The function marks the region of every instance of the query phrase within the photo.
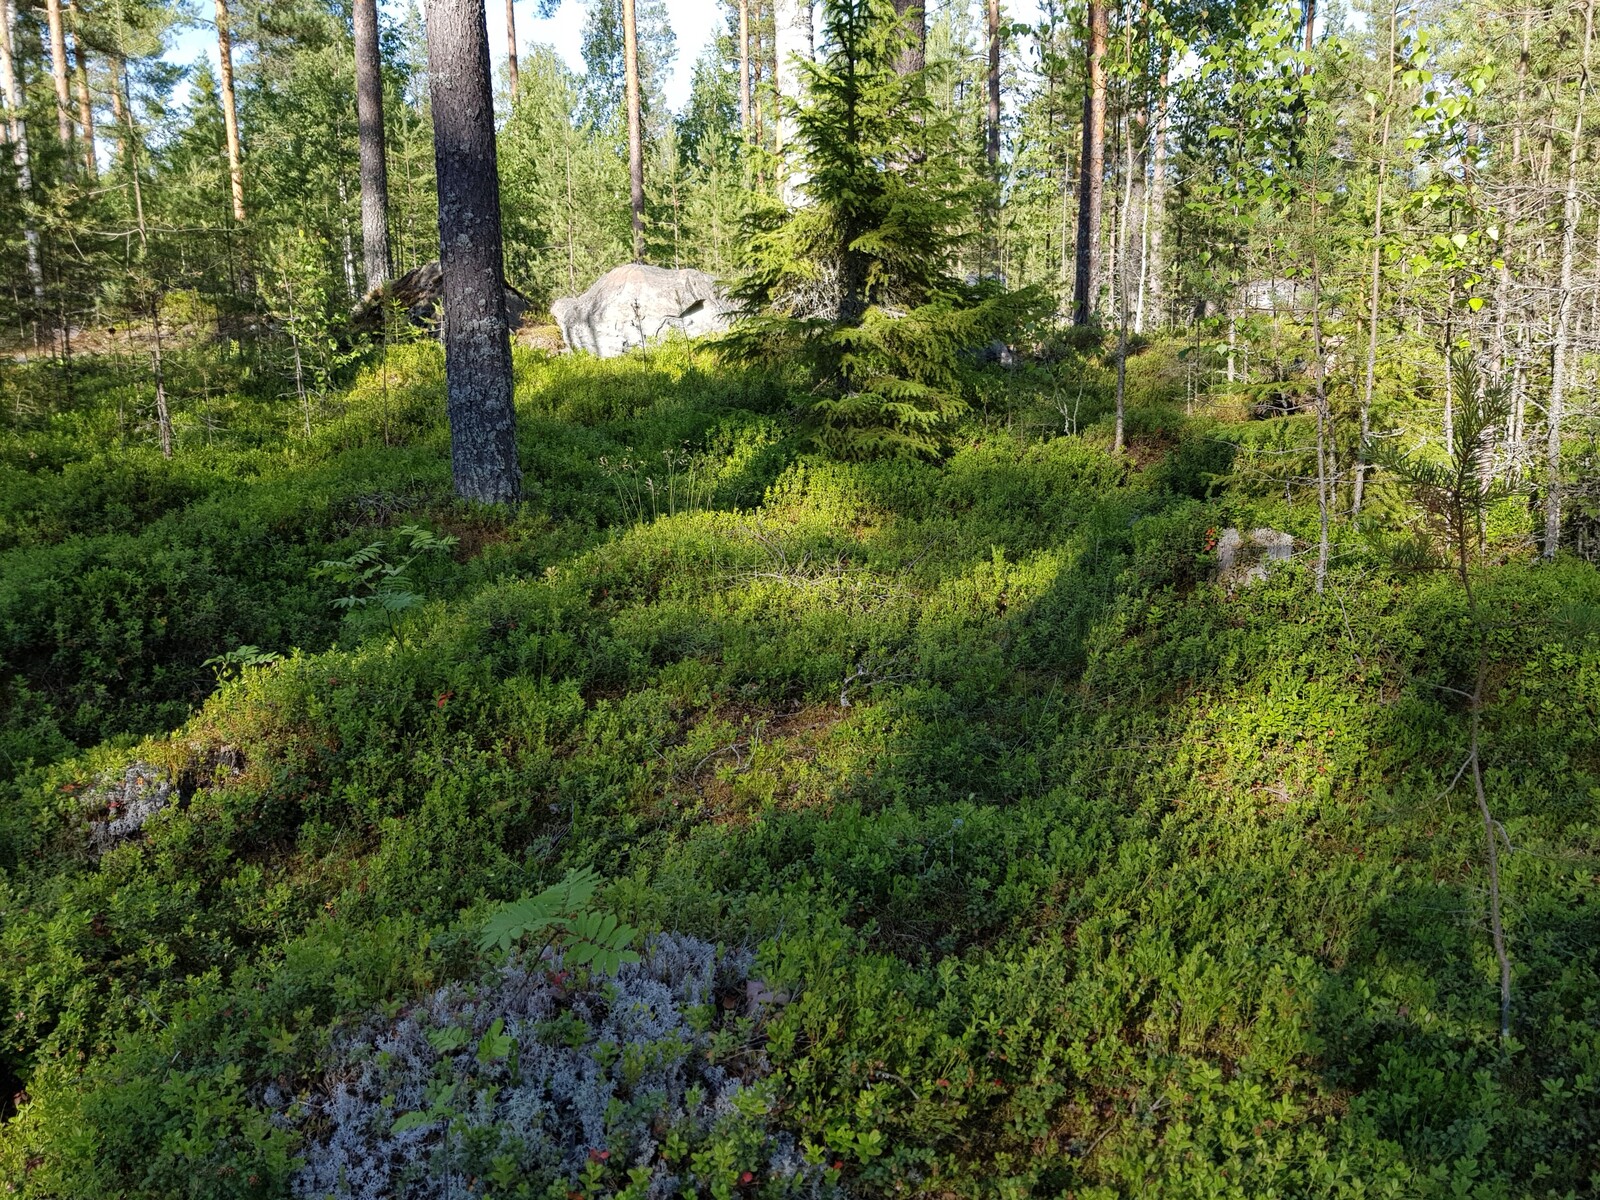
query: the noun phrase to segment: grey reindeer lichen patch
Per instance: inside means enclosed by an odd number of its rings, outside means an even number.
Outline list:
[[[719,1194],[810,1197],[841,1196],[834,1173],[801,1153],[789,1136],[770,1129],[759,1023],[767,1006],[751,998],[749,954],[720,954],[706,942],[671,934],[653,937],[641,961],[580,986],[547,961],[512,961],[483,984],[448,986],[392,1021],[374,1023],[336,1043],[319,1095],[295,1103],[272,1087],[263,1101],[307,1134],[304,1167],[292,1178],[292,1194],[305,1200],[435,1200],[478,1196],[613,1195],[653,1198]]]
[[[89,826],[90,849],[98,856],[136,836],[151,817],[168,806],[173,796],[173,787],[160,768],[141,761],[133,761],[119,773],[99,776],[85,794],[84,801],[90,815]]]

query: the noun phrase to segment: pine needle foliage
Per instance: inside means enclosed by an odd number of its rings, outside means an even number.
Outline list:
[[[1048,300],[1036,289],[1008,292],[992,284],[964,285],[953,274],[957,246],[972,212],[979,210],[983,183],[960,152],[955,124],[928,101],[928,76],[947,68],[939,64],[901,76],[895,65],[908,34],[888,0],[829,0],[824,12],[821,60],[804,64],[808,99],[794,114],[806,201],[791,212],[775,204],[758,213],[746,271],[735,292],[750,314],[728,344],[733,353],[770,362],[802,364],[812,386],[814,434],[822,446],[843,458],[938,454],[948,425],[967,407],[964,397],[975,351],[1045,313]]]
[[[1410,565],[1453,568],[1470,593],[1471,581],[1467,571],[1474,545],[1479,541],[1487,508],[1514,493],[1494,457],[1499,432],[1505,428],[1512,406],[1505,383],[1481,379],[1475,363],[1465,354],[1455,354],[1451,363],[1462,399],[1453,423],[1448,458],[1441,462],[1378,440],[1368,444],[1367,453],[1372,464],[1390,473],[1425,515],[1430,535],[1416,550],[1418,556]]]

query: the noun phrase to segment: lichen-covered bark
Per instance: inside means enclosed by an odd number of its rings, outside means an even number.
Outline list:
[[[505,303],[498,178],[484,0],[433,0],[426,14],[431,102],[434,124],[443,296],[443,319],[453,475],[457,493],[467,499],[490,504],[517,500],[522,477],[516,454],[509,333]]]

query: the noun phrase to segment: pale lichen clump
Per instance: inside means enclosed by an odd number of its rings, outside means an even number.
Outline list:
[[[450,985],[392,1020],[374,1022],[336,1043],[319,1094],[296,1102],[272,1088],[263,1099],[308,1136],[292,1193],[306,1200],[424,1200],[491,1194],[520,1185],[539,1195],[557,1182],[575,1186],[587,1174],[643,1185],[649,1197],[677,1196],[710,1184],[695,1153],[714,1143],[736,1154],[738,1170],[795,1197],[837,1194],[833,1172],[803,1156],[788,1136],[767,1128],[768,1103],[759,1082],[767,1067],[758,1038],[736,1037],[733,1053],[713,1051],[714,1030],[754,1033],[769,993],[751,986],[749,953],[724,953],[692,937],[667,934],[653,937],[640,963],[623,965],[614,975],[575,983],[549,961],[512,961],[484,983]]]

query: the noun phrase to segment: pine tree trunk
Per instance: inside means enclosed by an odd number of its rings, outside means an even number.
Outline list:
[[[220,65],[220,92],[224,118],[234,221],[240,225],[246,221],[239,129],[236,106],[227,0],[215,0],[215,13]]]
[[[635,0],[622,0],[624,43],[625,80],[632,221],[633,257],[635,262],[643,262],[645,253],[644,234],[644,199],[641,101]]]
[[[74,71],[78,112],[78,122],[82,139],[81,149],[87,178],[93,180],[97,173],[97,165],[94,118],[88,78],[87,59],[82,34],[81,15],[74,2],[70,0],[65,8],[72,27]]]
[[[18,190],[24,205],[24,239],[28,277],[39,311],[43,312],[44,290],[38,231],[30,219],[32,212],[32,176],[25,124],[22,112],[23,99],[17,76],[12,52],[10,0],[0,0],[0,85],[6,109],[6,128],[17,176]]]
[[[58,138],[64,147],[70,147],[72,139],[72,125],[71,104],[68,80],[68,66],[63,14],[60,0],[47,0],[47,14],[50,42],[52,75],[57,103]]]
[[[1001,45],[999,11],[999,0],[988,0],[987,11],[987,39],[988,55],[987,78],[988,101],[987,120],[987,160],[992,173],[998,168],[1001,145]]]
[[[387,213],[387,175],[382,83],[382,67],[378,36],[376,0],[354,0],[354,29],[361,198],[363,256],[366,288],[370,294],[383,287],[390,277],[390,255]]]
[[[1574,299],[1573,282],[1577,229],[1580,221],[1579,170],[1583,152],[1583,133],[1596,0],[1587,0],[1580,70],[1564,197],[1562,241],[1558,306],[1553,344],[1551,389],[1547,410],[1547,424],[1544,558],[1553,559],[1559,547],[1562,508],[1561,445],[1567,377],[1567,360]]]
[[[493,504],[516,501],[522,487],[516,447],[510,346],[505,297],[499,190],[485,0],[431,0],[427,15],[428,63],[434,130],[443,297],[443,317],[453,477],[457,493],[468,500]]]
[[[750,38],[750,21],[749,0],[739,0],[739,105],[741,134],[747,146],[752,138]]]
[[[514,11],[514,0],[506,0],[506,21],[508,48],[508,69],[510,97],[514,106],[519,88],[519,69],[517,51],[517,42]]]
[[[924,69],[926,62],[926,42],[927,30],[925,0],[893,0],[895,12],[909,33],[909,40],[897,57],[896,66],[897,73],[903,76],[913,74]]]
[[[1074,290],[1074,325],[1087,325],[1096,302],[1098,282],[1098,250],[1102,211],[1105,143],[1106,91],[1105,61],[1108,36],[1108,18],[1105,0],[1088,0],[1088,88],[1085,94]]]

